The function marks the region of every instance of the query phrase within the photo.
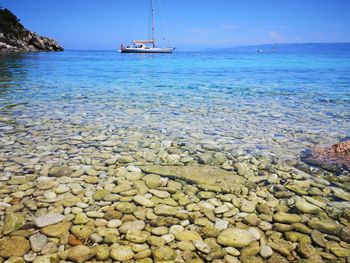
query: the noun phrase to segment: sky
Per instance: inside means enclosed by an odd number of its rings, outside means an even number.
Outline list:
[[[156,35],[160,46],[173,46],[181,50],[200,50],[208,48],[224,48],[234,46],[267,44],[272,43],[344,42],[350,42],[350,0],[210,0],[155,0],[155,10]],[[67,49],[86,50],[111,50],[119,48],[121,42],[129,42],[134,39],[148,38],[150,33],[150,0],[0,0],[0,5],[13,11],[25,27],[44,36],[48,36],[54,38]]]

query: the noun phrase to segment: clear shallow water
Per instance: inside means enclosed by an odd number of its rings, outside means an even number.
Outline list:
[[[160,133],[169,140],[202,144],[212,139],[226,151],[241,150],[261,154],[269,154],[281,158],[299,158],[300,151],[317,143],[332,143],[350,135],[350,53],[336,54],[271,54],[206,52],[178,52],[172,55],[121,54],[114,52],[69,51],[61,53],[43,53],[19,54],[0,57],[0,142],[5,143],[12,136],[28,136],[20,130],[41,131],[28,140],[54,145],[56,139],[68,138],[86,132],[103,131],[105,135],[127,141],[130,132],[147,135]],[[13,148],[14,153],[19,152],[21,148]]]

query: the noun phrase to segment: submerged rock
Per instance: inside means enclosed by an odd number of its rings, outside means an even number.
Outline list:
[[[6,215],[4,220],[3,233],[5,235],[7,235],[19,229],[25,225],[26,221],[25,217],[23,215],[14,213],[10,213]]]
[[[232,185],[236,185],[244,182],[246,180],[244,178],[235,174],[219,168],[214,166],[205,165],[195,166],[172,166],[150,165],[145,166],[140,167],[144,172],[149,173],[156,174],[164,176],[175,177],[186,180],[193,183],[211,185],[225,187],[225,188]]]
[[[41,228],[41,232],[47,236],[52,237],[60,237],[64,234],[69,232],[68,231],[72,223],[66,222],[56,224],[47,226],[43,228]]]
[[[0,242],[0,257],[8,258],[14,256],[21,257],[29,251],[30,249],[29,241],[23,237],[19,236],[14,236],[7,239],[1,239]]]
[[[219,234],[218,239],[218,243],[225,246],[231,246],[236,248],[240,248],[245,247],[252,243],[255,239],[254,235],[250,232],[246,230],[234,228],[228,228]]]
[[[87,246],[82,245],[78,245],[74,247],[69,251],[68,259],[74,262],[81,263],[82,263],[92,258],[96,255],[96,252],[94,248],[91,248]]]
[[[34,252],[39,252],[44,248],[48,241],[47,237],[45,235],[38,233],[37,233],[29,237],[31,247]]]
[[[130,247],[128,246],[124,246],[120,245],[116,247],[111,249],[110,254],[111,258],[118,261],[124,261],[132,259],[134,255],[134,253]]]
[[[304,154],[303,159],[306,163],[312,164],[334,172],[340,172],[345,169],[346,170],[350,170],[350,140],[348,140],[332,145],[316,146]]]
[[[60,214],[47,214],[47,215],[36,218],[35,221],[34,221],[37,227],[44,227],[50,225],[56,224],[64,220],[64,216]]]
[[[61,166],[56,166],[58,167],[54,167],[50,169],[49,174],[50,176],[57,177],[70,176],[73,172],[69,167]]]

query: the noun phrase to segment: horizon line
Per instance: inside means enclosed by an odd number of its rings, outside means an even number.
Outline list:
[[[263,46],[270,45],[298,45],[317,44],[321,44],[325,45],[330,44],[349,44],[350,46],[350,42],[291,42],[289,43],[273,43],[253,44],[249,44],[235,45],[219,48],[215,48],[215,46],[209,47],[205,47],[198,49],[178,49],[177,51],[187,52],[202,51],[207,51],[212,50],[236,48],[247,47]],[[68,48],[64,50],[67,51],[118,51],[118,47],[111,49],[87,49],[81,48],[83,49]]]

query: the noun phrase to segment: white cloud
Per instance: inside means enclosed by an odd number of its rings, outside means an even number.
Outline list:
[[[237,29],[240,27],[238,25],[232,24],[223,24],[225,25],[220,25],[220,28],[223,29],[229,29],[229,30],[233,29]]]
[[[278,33],[279,32],[274,31],[270,31],[268,34],[269,38],[274,41],[278,42],[285,41],[286,39],[286,38]]]

